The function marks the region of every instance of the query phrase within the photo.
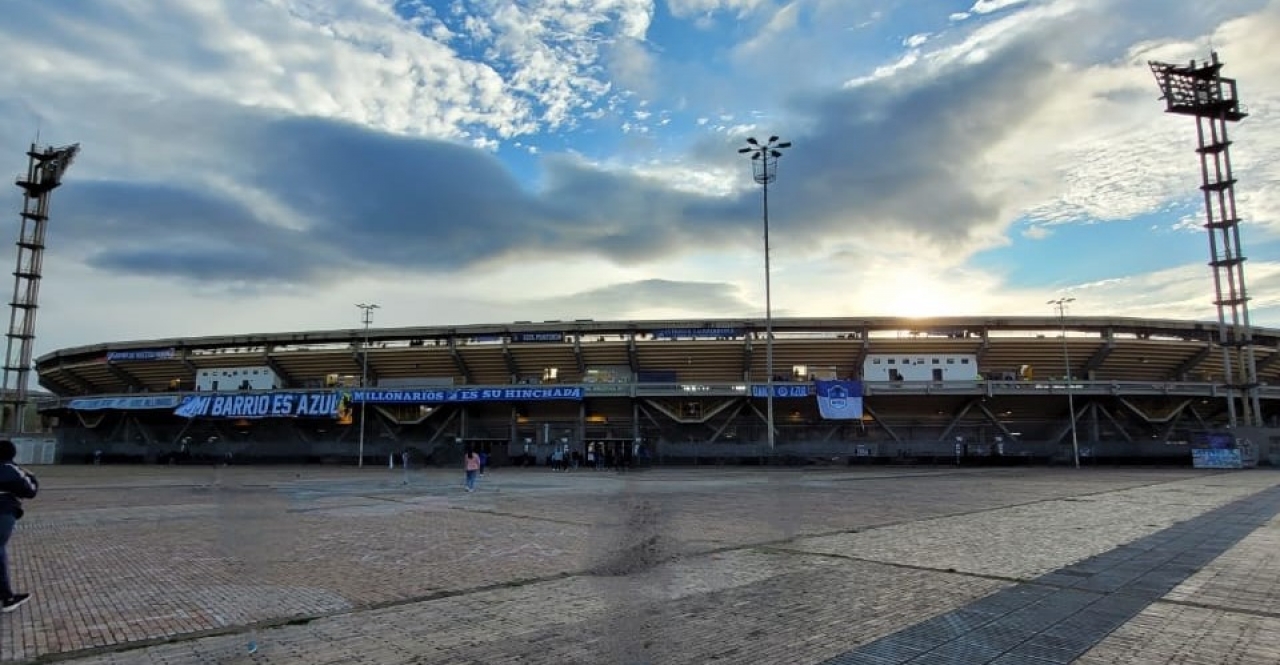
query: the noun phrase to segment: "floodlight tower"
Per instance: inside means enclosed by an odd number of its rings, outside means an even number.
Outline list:
[[[1216,52],[1212,52],[1208,62],[1179,65],[1150,61],[1150,66],[1166,103],[1166,112],[1194,117],[1196,121],[1203,193],[1210,258],[1213,274],[1218,322],[1218,339],[1223,355],[1223,370],[1230,425],[1261,426],[1262,420],[1257,373],[1243,264],[1246,259],[1242,251],[1234,190],[1235,183],[1229,151],[1228,124],[1239,121],[1248,116],[1238,100],[1236,80],[1221,76],[1222,64]],[[1241,414],[1237,416],[1237,395],[1241,402]]]
[[[776,179],[777,161],[782,155],[781,150],[792,147],[790,142],[779,142],[779,137],[771,136],[763,144],[753,137],[746,138],[747,145],[737,151],[741,154],[749,154],[752,161],[754,181],[763,186],[763,209],[765,289],[766,301],[766,377],[767,443],[771,454],[775,448],[773,369],[773,344],[769,229],[768,186]]]
[[[27,173],[17,178],[16,183],[23,191],[23,203],[17,245],[17,258],[13,293],[10,303],[11,311],[3,370],[3,382],[0,388],[0,432],[20,434],[25,431],[25,409],[28,399],[28,385],[31,368],[36,316],[51,192],[60,185],[62,177],[79,151],[79,144],[55,148],[50,146],[42,148],[33,143],[27,153],[29,160]]]
[[[1067,305],[1075,301],[1074,297],[1063,297],[1049,301],[1045,304],[1056,306],[1061,328],[1062,348],[1064,361],[1065,383],[1069,410],[1070,428],[1074,464],[1075,468],[1080,468],[1080,460],[1076,418],[1072,385],[1073,381],[1069,351],[1066,336],[1065,314]]]
[[[364,334],[361,357],[362,362],[361,391],[368,391],[368,360],[370,327],[373,319],[373,310],[381,307],[375,303],[358,303],[357,307],[362,310],[362,321],[364,328]],[[364,460],[365,428],[366,417],[367,399],[362,398],[361,403],[358,442],[358,467],[362,469]]]

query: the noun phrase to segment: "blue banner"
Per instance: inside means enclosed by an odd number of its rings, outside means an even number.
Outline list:
[[[742,331],[736,328],[720,327],[706,327],[702,328],[670,328],[654,330],[652,334],[655,339],[672,338],[710,338],[737,337],[742,335]]]
[[[532,387],[525,386],[505,388],[470,389],[457,388],[404,390],[352,390],[351,395],[352,403],[406,403],[413,404],[459,402],[567,400],[579,401],[583,400],[583,388],[579,386]]]
[[[109,351],[107,357],[107,362],[166,360],[175,358],[177,354],[175,349],[170,348],[166,349],[149,349],[131,350]]]
[[[1209,449],[1192,449],[1193,468],[1206,469],[1238,469],[1243,468],[1243,462],[1241,451],[1237,449],[1230,449],[1213,448]]]
[[[817,380],[815,384],[820,414],[825,419],[840,420],[861,419],[863,415],[862,402],[862,387],[860,382],[848,380]]]
[[[339,411],[350,407],[336,392],[295,393],[291,392],[265,392],[261,393],[247,393],[199,394],[186,396],[175,410],[174,415],[188,418],[203,417],[232,418],[308,417],[335,418],[342,416]]]
[[[80,398],[69,400],[68,409],[90,411],[97,410],[171,409],[179,405],[181,399],[176,395],[158,396],[149,396],[113,397],[95,398]]]
[[[811,393],[809,384],[773,384],[774,397],[795,398],[809,397]],[[769,393],[767,385],[751,385],[751,396],[757,398],[767,398]]]
[[[564,332],[521,332],[512,334],[512,341],[519,343],[533,343],[560,342],[564,341]]]

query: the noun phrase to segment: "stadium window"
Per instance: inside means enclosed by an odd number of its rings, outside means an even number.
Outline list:
[[[946,360],[946,364],[953,364],[955,363],[955,359],[953,358],[947,358]]]
[[[558,368],[554,367],[544,368],[542,378],[543,382],[555,382],[558,378]]]
[[[876,358],[872,360],[873,364],[881,364],[882,360],[880,358]]]
[[[935,357],[935,358],[930,359],[932,360],[932,364],[936,365],[941,364],[941,363],[940,359]]]
[[[969,359],[967,358],[962,358],[961,360],[961,364],[969,364]]]
[[[892,358],[888,358],[886,363],[892,365],[896,363],[896,360]]]

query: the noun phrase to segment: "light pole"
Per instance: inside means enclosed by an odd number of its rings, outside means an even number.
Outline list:
[[[1074,466],[1079,469],[1080,465],[1078,439],[1075,418],[1070,359],[1066,337],[1065,318],[1065,310],[1068,303],[1074,302],[1076,298],[1060,298],[1046,302],[1057,307],[1060,323],[1066,380],[1066,390],[1068,399]]]
[[[366,392],[368,379],[368,355],[370,326],[372,322],[373,310],[378,309],[379,304],[370,304],[360,303],[355,305],[362,310],[362,320],[364,327],[364,337],[361,357],[362,361],[361,390]],[[358,467],[362,469],[364,460],[365,424],[367,401],[363,395],[361,401],[358,443]]]
[[[763,221],[766,315],[766,376],[767,442],[770,453],[774,452],[775,444],[773,372],[773,342],[771,300],[771,280],[768,207],[768,185],[776,179],[777,161],[782,155],[781,150],[791,147],[791,142],[779,142],[779,137],[771,135],[763,145],[753,137],[745,139],[748,145],[738,150],[739,154],[749,154],[752,162],[754,181],[763,186]]]

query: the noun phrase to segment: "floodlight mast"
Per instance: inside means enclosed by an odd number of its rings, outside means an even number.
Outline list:
[[[1068,298],[1064,297],[1048,301],[1047,304],[1054,305],[1057,309],[1060,325],[1064,363],[1064,369],[1066,392],[1068,400],[1070,429],[1074,464],[1075,468],[1080,468],[1080,461],[1075,409],[1074,408],[1073,388],[1072,384],[1073,380],[1069,353],[1066,336],[1065,313],[1067,304],[1075,301],[1074,297]]]
[[[361,357],[362,364],[361,391],[368,391],[368,357],[370,326],[372,322],[373,310],[380,308],[378,304],[360,303],[355,305],[362,310],[362,320],[364,328],[364,333]],[[358,443],[358,467],[362,468],[364,464],[364,451],[367,402],[367,393],[361,397],[360,406],[360,417]]]
[[[1245,257],[1242,250],[1231,160],[1228,124],[1248,117],[1238,98],[1236,80],[1221,76],[1223,64],[1215,51],[1207,62],[1178,65],[1153,61],[1148,62],[1166,103],[1166,112],[1194,117],[1196,121],[1205,215],[1204,226],[1207,232],[1218,319],[1218,341],[1223,357],[1223,379],[1230,425],[1263,426],[1263,418],[1244,270]],[[1237,396],[1240,400],[1241,415],[1237,416]]]
[[[762,185],[763,197],[762,213],[763,221],[764,255],[766,310],[766,399],[767,443],[770,454],[775,450],[776,440],[774,420],[773,357],[773,337],[771,295],[771,281],[768,185],[776,180],[777,161],[782,155],[782,150],[792,147],[790,142],[779,142],[779,136],[770,136],[763,144],[753,137],[746,138],[747,146],[739,149],[738,153],[750,155],[753,169],[753,177],[756,183]]]
[[[18,248],[13,294],[10,303],[11,311],[3,369],[3,380],[0,386],[0,432],[7,434],[21,434],[25,432],[25,417],[31,368],[40,283],[42,276],[46,229],[52,191],[61,185],[62,178],[79,151],[79,144],[60,147],[39,147],[33,143],[27,153],[29,160],[27,174],[17,177],[16,184],[24,191],[19,235],[16,244]]]

